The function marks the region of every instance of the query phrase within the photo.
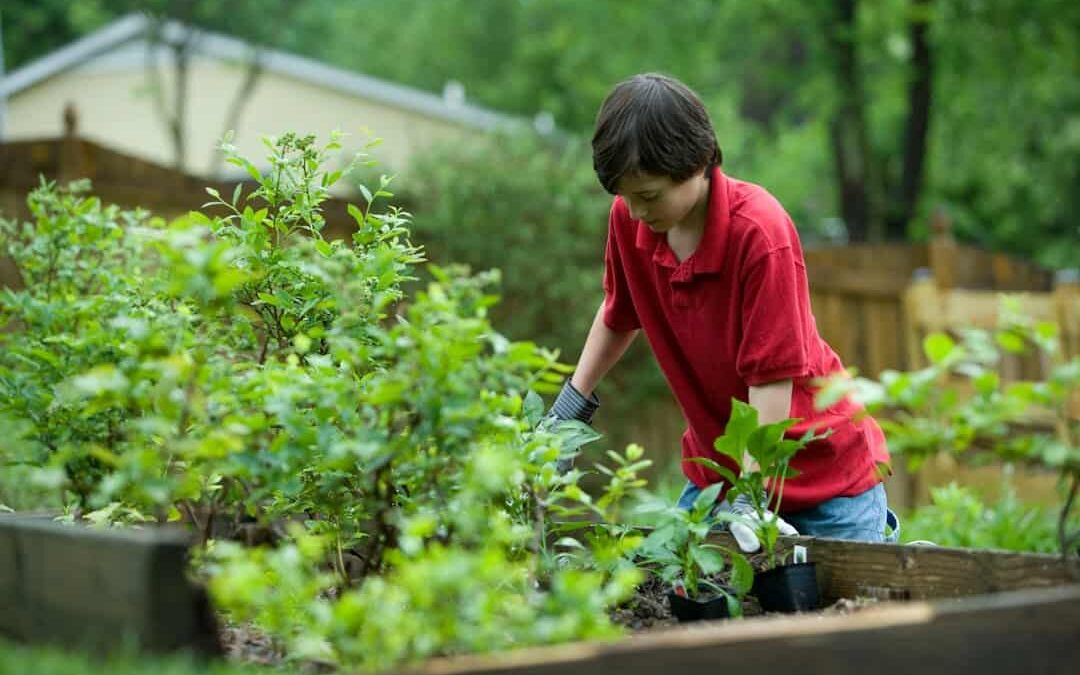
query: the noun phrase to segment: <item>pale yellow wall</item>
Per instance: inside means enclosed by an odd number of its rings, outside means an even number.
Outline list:
[[[291,130],[301,133],[315,133],[324,142],[334,128],[350,134],[344,141],[345,151],[356,152],[369,140],[365,127],[384,142],[372,152],[387,172],[402,169],[411,153],[438,140],[469,137],[483,132],[446,121],[365,100],[283,76],[263,72],[243,112],[234,142],[245,156],[261,160],[266,154],[259,137]],[[172,163],[171,145],[148,92],[145,71],[138,69],[126,71],[73,71],[58,75],[9,98],[6,137],[11,140],[59,136],[63,133],[62,112],[65,104],[72,101],[78,110],[80,135],[120,151],[167,165]],[[241,66],[200,58],[192,63],[189,86],[187,171],[199,175],[208,175],[214,149],[223,131],[227,112],[245,72]],[[168,79],[164,90],[172,93]]]

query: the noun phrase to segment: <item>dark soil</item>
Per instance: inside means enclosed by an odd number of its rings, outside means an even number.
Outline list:
[[[271,638],[252,626],[246,625],[226,625],[221,627],[219,633],[226,656],[229,661],[242,663],[262,665],[277,665],[283,662],[284,656],[284,650]]]
[[[654,576],[650,576],[638,589],[634,597],[622,605],[611,610],[609,616],[613,622],[635,633],[678,624],[677,619],[672,615],[667,595],[671,586]],[[875,599],[860,598],[850,599],[839,599],[833,604],[814,613],[823,615],[848,614],[855,612],[878,603]],[[787,615],[764,613],[754,596],[747,595],[742,602],[743,617],[782,616]],[[765,554],[747,556],[752,567],[758,572],[766,567]],[[729,580],[729,573],[721,573],[711,579],[718,584],[725,585]]]

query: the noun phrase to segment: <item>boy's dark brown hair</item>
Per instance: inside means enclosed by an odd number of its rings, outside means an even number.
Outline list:
[[[703,168],[721,164],[722,156],[710,119],[699,97],[688,87],[674,78],[654,73],[636,75],[618,84],[607,97],[600,108],[592,141],[594,168],[600,182],[609,193],[615,194],[618,181],[624,174],[638,172],[667,176],[677,183],[684,181]]]

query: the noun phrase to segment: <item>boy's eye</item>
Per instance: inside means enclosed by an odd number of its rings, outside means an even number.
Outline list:
[[[646,202],[650,202],[655,201],[658,196],[658,194],[653,193],[655,194],[645,195],[642,196],[642,200]]]

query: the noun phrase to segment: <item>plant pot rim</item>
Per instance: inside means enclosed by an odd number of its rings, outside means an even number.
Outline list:
[[[808,562],[794,563],[790,563],[781,565],[777,565],[767,570],[760,571],[755,573],[755,577],[762,577],[781,573],[786,570],[809,567],[812,568],[816,567],[816,562],[812,561],[806,561]]]

